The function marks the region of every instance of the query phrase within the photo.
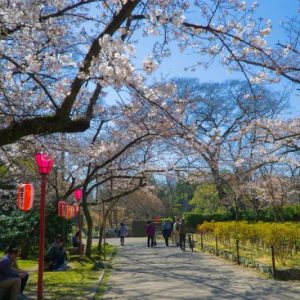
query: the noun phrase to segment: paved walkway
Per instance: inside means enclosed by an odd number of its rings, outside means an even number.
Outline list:
[[[105,294],[102,299],[123,299],[128,300],[145,299],[178,299],[182,300],[187,299],[191,300],[202,299],[210,300],[223,299],[253,299],[257,300],[272,299],[277,300],[284,299],[288,300],[295,299],[300,299],[300,282],[283,282],[263,278],[260,274],[242,267],[233,265],[233,264],[215,256],[203,253],[182,252],[176,247],[172,247],[166,248],[160,240],[158,247],[152,249],[145,247],[145,239],[137,238],[127,238],[125,241],[126,246],[120,248],[110,278]],[[108,243],[117,243],[119,239],[110,239]]]

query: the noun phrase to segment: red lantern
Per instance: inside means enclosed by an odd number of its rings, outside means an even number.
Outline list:
[[[74,212],[75,217],[78,213],[80,209],[79,205],[76,203],[73,204]]]
[[[66,218],[68,219],[72,219],[70,218],[74,217],[74,210],[73,206],[69,205],[67,205],[67,211]]]
[[[42,174],[49,174],[52,168],[54,161],[52,157],[51,156],[41,152],[42,153],[37,153],[35,156],[35,158],[38,168],[39,173]]]
[[[82,189],[76,189],[74,192],[75,199],[78,201],[81,201],[82,197]]]
[[[71,211],[71,216],[72,218],[76,216],[76,210],[74,206],[72,206]]]
[[[67,205],[66,201],[59,201],[58,204],[58,213],[59,217],[66,217],[67,213]]]
[[[33,185],[29,183],[24,183],[26,184],[20,184],[18,188],[17,195],[17,207],[20,209],[24,211],[27,211],[31,209],[33,204],[34,193],[34,189]]]

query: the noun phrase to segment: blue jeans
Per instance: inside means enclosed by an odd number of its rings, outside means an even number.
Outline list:
[[[56,272],[62,271],[66,271],[67,269],[67,263],[65,260],[64,263],[57,268],[55,269],[52,270],[54,271],[58,271]]]
[[[21,289],[20,287],[21,294],[24,290],[29,277],[29,275],[26,271],[24,278],[21,278]]]

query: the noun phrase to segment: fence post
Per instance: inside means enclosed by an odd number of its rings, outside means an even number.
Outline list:
[[[216,255],[218,256],[219,255],[218,250],[218,241],[217,236],[215,236],[216,250]]]
[[[204,250],[203,239],[203,235],[201,232],[200,236],[201,248],[201,250]]]
[[[276,279],[276,274],[275,259],[275,255],[274,246],[271,246],[271,250],[272,262],[272,268],[273,278]]]
[[[239,248],[239,240],[236,240],[236,250],[237,260],[237,264],[240,265],[240,261]]]

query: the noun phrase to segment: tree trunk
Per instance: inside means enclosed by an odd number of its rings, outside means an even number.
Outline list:
[[[214,181],[218,194],[220,200],[222,200],[226,197],[226,193],[224,188],[225,186],[225,184],[219,173],[219,171],[217,167],[211,166],[211,170]]]
[[[82,206],[83,210],[87,223],[87,238],[85,255],[89,258],[91,258],[92,248],[92,237],[93,223],[86,200],[85,196],[82,201]]]
[[[235,206],[235,221],[239,221],[240,217],[240,211],[239,206],[237,203]]]
[[[102,215],[102,223],[100,227],[99,237],[98,244],[98,250],[101,254],[102,250],[102,242],[105,234],[106,222],[108,215],[110,211],[110,209],[109,208],[106,212],[105,210],[105,206],[103,202],[103,205],[102,210],[103,208]]]
[[[256,209],[255,212],[255,223],[257,223],[259,219],[259,209]]]
[[[100,227],[99,235],[98,246],[97,248],[100,253],[102,252],[102,242],[104,233],[105,225],[104,227],[104,222],[103,222]]]
[[[239,196],[236,196],[234,200],[235,208],[235,221],[239,221],[240,219],[240,204],[241,202]]]
[[[274,222],[280,222],[280,212],[279,208],[275,205],[273,206],[274,218]]]

